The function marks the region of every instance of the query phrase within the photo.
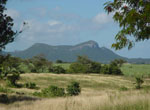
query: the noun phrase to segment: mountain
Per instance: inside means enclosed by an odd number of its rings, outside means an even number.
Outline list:
[[[112,51],[104,47],[99,47],[98,43],[94,41],[91,40],[86,42],[72,46],[66,45],[54,46],[41,43],[37,43],[33,45],[29,48],[25,50],[21,51],[9,52],[12,56],[24,58],[31,58],[39,54],[44,54],[47,59],[51,61],[62,60],[66,62],[71,62],[75,61],[78,55],[83,55],[87,56],[92,60],[99,62],[105,63],[109,63],[111,61],[115,59],[124,59],[130,62],[142,62],[149,61],[150,63],[150,59],[130,59],[120,56],[116,54]]]

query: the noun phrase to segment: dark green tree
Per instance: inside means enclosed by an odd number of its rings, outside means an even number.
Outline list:
[[[35,73],[36,72],[44,72],[44,69],[47,68],[51,68],[52,62],[48,61],[43,54],[38,54],[40,55],[35,56],[31,59],[30,60],[34,65],[36,69]]]
[[[4,15],[4,11],[7,9],[5,7],[7,0],[0,0],[0,51],[4,48],[6,47],[4,46],[11,42],[13,42],[13,41],[15,37],[18,33],[19,32],[15,32],[12,30],[13,24],[14,26],[13,19],[11,17],[5,14]]]
[[[150,39],[150,4],[150,0],[114,0],[112,1],[107,2],[104,4],[105,6],[104,10],[105,9],[108,13],[114,13],[113,17],[114,21],[115,21],[120,24],[118,25],[122,28],[121,29],[117,34],[115,38],[116,39],[116,43],[112,44],[112,48],[113,46],[116,50],[121,49],[125,47],[129,47],[127,48],[129,49],[133,47],[135,42],[143,41],[146,40]],[[133,38],[134,36],[134,40]]]

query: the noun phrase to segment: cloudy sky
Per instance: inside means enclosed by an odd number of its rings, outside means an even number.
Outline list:
[[[8,51],[13,51],[26,49],[35,43],[44,43],[52,45],[73,45],[90,40],[94,40],[94,41],[98,42],[100,47],[104,46],[114,51],[120,55],[131,58],[135,57],[150,58],[150,41],[140,42],[142,43],[136,43],[135,47],[129,51],[126,48],[120,51],[116,51],[110,47],[113,42],[114,42],[114,38],[115,34],[119,31],[119,25],[113,22],[112,15],[107,15],[103,8],[104,8],[103,4],[107,1],[105,0],[8,0],[6,13],[11,16],[14,20],[15,25],[14,28],[16,30],[22,29],[22,25],[25,20],[28,24],[25,28],[24,26],[24,31],[21,35],[16,38],[14,42],[8,45],[6,49]]]

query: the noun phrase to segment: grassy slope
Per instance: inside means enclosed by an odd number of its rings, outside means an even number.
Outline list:
[[[132,84],[135,82],[133,78],[130,78],[122,76],[118,76],[98,75],[94,74],[88,75],[73,75],[65,74],[67,75],[60,74],[62,75],[50,74],[23,74],[19,83],[31,82],[35,82],[40,88],[40,89],[48,87],[50,85],[56,85],[60,87],[65,87],[73,80],[80,82],[82,89],[82,94],[76,97],[56,98],[48,99],[44,99],[36,101],[30,101],[16,102],[12,104],[8,105],[5,105],[1,104],[0,106],[0,110],[149,110],[150,108],[150,98],[149,100],[150,94],[150,90],[148,86],[149,84],[150,86],[150,80],[149,78],[145,79],[145,82],[142,90],[135,90],[134,87],[136,85]],[[38,90],[34,90],[23,88],[19,89],[12,89],[15,91],[24,92],[29,95],[35,91],[40,91]],[[124,86],[127,87],[129,91],[120,91],[120,88]]]
[[[67,86],[70,82],[74,80],[80,82],[82,88],[82,92],[79,96],[75,97],[58,98],[44,99],[36,101],[28,101],[16,102],[9,105],[0,104],[0,110],[150,110],[150,98],[149,100],[150,94],[150,78],[146,78],[142,90],[136,90],[134,89],[135,85],[134,82],[135,82],[134,78],[130,77],[125,77],[128,76],[132,76],[136,74],[146,74],[148,77],[150,73],[150,65],[136,65],[126,64],[121,68],[124,73],[126,76],[119,76],[101,75],[93,74],[87,75],[81,74],[77,75],[69,74],[59,74],[61,75],[52,74],[46,73],[48,74],[22,74],[21,76],[21,80],[18,82],[23,84],[26,82],[35,82],[40,89],[40,90],[35,90],[23,88],[17,89],[13,88],[12,90],[16,92],[24,92],[26,96],[27,95],[31,96],[32,93],[36,91],[40,91],[42,89],[47,87],[50,85],[56,85],[60,87],[67,87]],[[58,64],[65,68],[69,68],[69,64]],[[122,86],[123,87],[129,88],[128,89],[127,91],[121,91]],[[1,86],[3,83],[5,82],[1,82]]]

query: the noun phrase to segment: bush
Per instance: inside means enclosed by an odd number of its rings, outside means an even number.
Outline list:
[[[74,62],[76,63],[72,63],[69,68],[68,72],[73,73],[100,73],[101,68],[101,64],[96,62],[91,62],[87,64],[83,64],[78,62]]]
[[[67,90],[67,94],[71,96],[75,96],[80,94],[81,90],[80,86],[78,82],[71,82],[70,86],[69,84],[68,86],[66,90]]]
[[[117,64],[113,62],[114,63],[112,63],[109,65],[104,65],[101,70],[101,73],[106,74],[111,74],[118,75],[122,75],[122,71],[121,70]]]
[[[27,73],[31,72],[29,68],[27,67],[29,66],[23,63],[21,63],[18,67],[18,69],[20,73]]]
[[[110,65],[109,70],[109,74],[120,75],[122,75],[122,72],[118,66],[116,66]]]
[[[56,63],[63,63],[63,61],[61,60],[56,60]]]
[[[35,83],[31,82],[27,83],[26,82],[25,87],[31,89],[36,89],[37,87]]]
[[[56,86],[51,86],[49,87],[44,89],[40,92],[35,92],[34,94],[35,96],[46,97],[58,97],[65,96],[65,93],[64,88],[59,88]]]
[[[110,74],[109,70],[109,66],[108,65],[104,65],[101,70],[101,73],[106,74]]]
[[[62,73],[66,73],[66,71],[63,67],[59,66],[52,66],[54,67],[50,68],[50,72],[52,72],[58,74]]]
[[[20,74],[16,72],[16,73],[9,74],[7,77],[7,85],[12,87],[16,87],[17,86],[16,81],[20,79]]]
[[[72,63],[69,68],[68,72],[71,73],[86,73],[87,69],[88,68],[84,65],[76,62],[77,63]]]
[[[141,86],[144,82],[142,78],[140,77],[136,77],[136,89],[141,89]]]
[[[14,91],[11,90],[0,86],[0,92],[5,93],[12,93]]]
[[[127,91],[129,89],[127,87],[123,86],[121,88],[120,86],[120,91]]]

